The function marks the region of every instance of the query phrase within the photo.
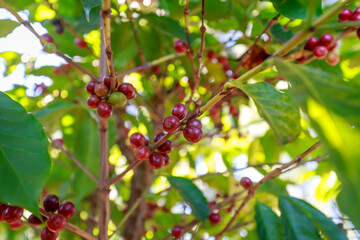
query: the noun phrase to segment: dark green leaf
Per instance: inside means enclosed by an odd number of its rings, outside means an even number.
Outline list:
[[[48,141],[40,122],[32,115],[27,113],[23,107],[18,103],[14,101],[4,93],[0,92],[0,186],[0,201],[23,207],[35,213],[38,213],[38,200],[44,185],[49,175],[51,164],[48,152]]]
[[[206,199],[201,191],[191,181],[185,178],[179,177],[175,177],[169,176],[168,179],[171,185],[175,190],[179,192],[182,197],[183,197],[184,201],[188,202],[192,210],[192,214],[194,215],[196,219],[201,220],[206,220],[209,215],[209,210],[208,205]]]
[[[274,38],[282,43],[284,43],[286,42],[294,36],[294,32],[291,30],[286,31],[283,26],[279,24],[275,24],[270,30],[271,33]]]
[[[316,7],[316,11],[317,13],[321,13],[321,1],[319,0],[270,0],[273,4],[275,9],[286,17],[293,19],[304,19],[308,17],[308,11],[310,11],[312,6],[315,5]],[[312,2],[317,2],[314,4],[310,2]]]
[[[0,24],[2,27],[0,29],[0,38],[3,37],[7,36],[10,33],[17,27],[21,24],[18,23],[10,20],[0,20]]]
[[[238,83],[234,81],[233,84],[237,87],[243,91],[250,97],[254,100],[260,115],[265,119],[270,126],[276,137],[278,144],[282,145],[295,140],[299,135],[301,130],[300,123],[300,115],[298,107],[295,105],[287,93],[282,93],[273,88],[270,84],[263,82],[252,84],[244,84]]]
[[[92,8],[93,8],[97,6],[101,5],[101,0],[81,0],[82,4],[83,2],[84,9],[86,16],[86,17],[89,22],[90,18],[89,20],[89,14]]]
[[[257,225],[256,230],[260,240],[280,240],[284,239],[283,233],[282,226],[280,219],[272,210],[269,206],[260,202],[256,202],[255,209],[255,218]]]

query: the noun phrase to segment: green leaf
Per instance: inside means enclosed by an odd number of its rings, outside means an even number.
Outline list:
[[[291,30],[286,31],[283,26],[279,24],[274,24],[276,25],[272,26],[270,30],[271,34],[274,38],[282,43],[284,43],[286,42],[294,36],[294,32]]]
[[[20,23],[9,20],[0,20],[0,24],[2,27],[0,29],[0,38],[4,37],[8,35],[10,33],[17,27],[21,24]]]
[[[280,240],[284,239],[283,233],[282,226],[280,219],[272,210],[269,206],[260,202],[256,202],[255,207],[255,218],[257,225],[256,230],[260,240]]]
[[[27,113],[23,107],[18,103],[14,101],[4,93],[0,92],[0,186],[0,201],[23,207],[35,213],[38,213],[38,202],[41,192],[50,172],[51,163],[48,151],[48,141],[40,122],[32,115]]]
[[[316,13],[321,13],[321,1],[319,0],[271,0],[275,9],[280,13],[286,17],[293,19],[304,19],[308,17],[308,11],[309,11],[313,10],[311,8],[314,4],[316,7]],[[311,3],[313,2],[317,2],[315,4]]]
[[[206,199],[201,191],[190,180],[185,178],[169,176],[168,180],[173,188],[180,193],[181,196],[183,197],[184,201],[188,202],[192,210],[192,214],[194,215],[196,219],[201,220],[205,220],[208,218],[209,214],[209,210],[208,205]]]
[[[285,232],[285,240],[322,240],[316,228],[303,212],[295,206],[290,203],[286,198],[279,197],[279,208],[281,212],[281,216],[280,216]]]
[[[275,63],[280,75],[284,77],[289,81],[290,81],[293,87],[292,89],[295,96],[295,100],[300,103],[305,103],[309,96],[319,103],[337,114],[342,116],[358,126],[360,126],[360,100],[359,96],[360,92],[360,85],[359,81],[343,81],[341,75],[327,72],[319,68],[315,68],[307,66],[301,66],[275,59]]]
[[[83,4],[85,13],[87,20],[88,21],[90,20],[89,16],[91,9],[97,6],[101,5],[101,0],[81,0],[82,4]]]
[[[273,88],[270,84],[263,82],[252,84],[245,84],[237,83],[235,80],[233,83],[236,87],[245,92],[248,96],[252,98],[259,112],[260,116],[264,118],[270,126],[276,137],[278,144],[282,145],[295,140],[299,135],[301,130],[300,123],[300,115],[298,107],[295,105],[287,93],[282,93]]]
[[[346,234],[340,230],[336,224],[334,224],[332,220],[328,218],[321,212],[312,206],[308,203],[302,200],[290,197],[283,197],[286,199],[301,210],[317,227],[329,240],[347,240]]]

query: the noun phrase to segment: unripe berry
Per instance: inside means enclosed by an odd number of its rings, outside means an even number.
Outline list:
[[[314,48],[318,46],[319,42],[318,38],[314,37],[310,37],[312,38],[309,38],[307,42],[306,41],[305,49],[308,50],[312,51]]]
[[[161,168],[164,164],[164,160],[163,156],[159,153],[155,152],[151,154],[149,158],[149,162],[151,166],[155,169],[157,169]]]
[[[76,46],[80,48],[86,48],[87,47],[87,43],[82,39],[80,38],[76,38],[75,41]]]
[[[109,93],[109,88],[104,84],[98,84],[95,86],[95,90],[94,90],[96,95],[100,97],[106,97]]]
[[[174,50],[178,53],[183,54],[181,53],[186,53],[187,49],[187,46],[185,42],[181,40],[177,40],[179,41],[176,41],[173,45]]]
[[[338,64],[339,62],[339,57],[336,53],[330,52],[326,57],[326,59],[325,59],[328,64],[332,66],[334,66]]]
[[[97,108],[100,102],[101,102],[101,98],[100,97],[96,95],[93,95],[89,97],[88,96],[87,103],[90,108]]]
[[[58,234],[59,233],[55,232],[50,231],[46,226],[41,233],[41,240],[56,240],[58,236]]]
[[[148,140],[140,133],[133,133],[130,137],[130,142],[133,147],[146,146],[148,144]]]
[[[177,225],[175,225],[172,229],[171,233],[174,238],[180,238],[183,234],[183,230],[181,226]]]
[[[180,122],[178,118],[174,116],[170,116],[166,117],[163,121],[162,126],[163,124],[163,129],[167,132],[173,132],[180,126]]]
[[[55,215],[51,215],[47,222],[47,227],[50,231],[55,232],[59,232],[64,228],[66,223],[66,219],[63,215],[59,214],[53,214]]]
[[[163,154],[170,153],[172,150],[172,144],[170,140],[166,140],[163,144],[158,147],[158,151],[161,153],[165,153]]]
[[[95,86],[99,83],[93,80],[89,82],[85,85],[87,86],[85,87],[87,92],[91,95],[95,95]]]
[[[319,45],[321,46],[325,46],[327,48],[332,45],[334,39],[332,35],[327,33],[325,34],[323,34],[320,39],[319,41]]]
[[[118,92],[114,92],[110,94],[109,98],[109,102],[114,106],[120,107],[124,106],[127,102],[127,98],[126,97],[123,93]]]
[[[200,129],[202,128],[202,124],[201,124],[200,120],[196,119],[194,119],[190,120],[190,121],[186,123],[186,127],[190,127],[191,126],[196,127]]]
[[[253,183],[250,178],[246,177],[244,177],[240,180],[240,184],[244,189],[248,190],[252,188],[253,187]]]
[[[212,225],[216,225],[216,224],[220,223],[221,219],[221,216],[217,213],[211,213],[209,216],[209,220]]]
[[[62,215],[67,219],[71,218],[75,213],[76,212],[76,208],[74,204],[71,202],[66,202],[62,204],[59,208],[58,213]]]
[[[148,159],[150,155],[150,149],[146,146],[140,146],[136,148],[134,152],[136,158],[141,161]]]
[[[187,113],[186,107],[183,104],[179,103],[177,105],[176,103],[172,109],[171,114],[176,117],[180,120],[184,119]]]
[[[314,50],[313,52],[315,57],[318,59],[321,59],[325,58],[328,52],[327,48],[324,46],[317,46]]]
[[[136,90],[133,86],[132,84],[128,83],[124,83],[120,85],[117,90],[125,95],[127,99],[132,99],[136,97]]]
[[[348,21],[350,20],[352,15],[352,11],[350,9],[346,8],[347,9],[343,9],[338,15],[338,17],[339,21]]]
[[[188,140],[190,142],[195,143],[200,141],[203,135],[203,134],[202,130],[198,128],[193,126],[189,126],[184,129],[183,134],[186,140]]]
[[[56,195],[50,194],[52,195],[48,195],[44,198],[43,203],[44,208],[47,212],[51,212],[52,213],[57,211],[59,207],[59,199]]]
[[[112,107],[110,103],[108,102],[107,102],[104,101],[100,102],[97,108],[97,113],[100,117],[105,118],[109,118],[111,116],[112,112]]]

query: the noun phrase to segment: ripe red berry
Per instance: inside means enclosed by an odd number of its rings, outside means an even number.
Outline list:
[[[231,70],[231,65],[227,63],[223,65],[223,69],[225,73],[226,72],[230,70]]]
[[[170,159],[168,155],[163,153],[162,154],[162,155],[164,159],[164,166],[168,165],[170,163]]]
[[[133,147],[146,146],[148,144],[148,140],[140,133],[133,133],[130,137],[130,142]]]
[[[52,195],[47,195],[44,199],[43,203],[44,209],[48,212],[56,212],[59,208],[59,199],[56,195],[50,194]]]
[[[91,95],[95,95],[95,86],[99,83],[93,80],[89,82],[85,85],[87,86],[85,87],[87,92]]]
[[[47,42],[54,43],[54,39],[53,38],[50,34],[46,33],[42,35],[41,35]]]
[[[71,218],[75,213],[76,212],[76,208],[74,204],[71,202],[66,202],[62,204],[59,208],[58,213],[62,215],[67,219]]]
[[[209,60],[212,60],[216,58],[216,53],[214,51],[210,50],[209,52],[208,50],[207,56]]]
[[[97,108],[100,102],[101,102],[101,98],[100,97],[96,95],[93,95],[89,97],[88,96],[87,103],[90,108]]]
[[[149,162],[151,166],[155,169],[159,169],[160,168],[164,165],[164,159],[162,155],[162,154],[155,152],[151,154],[149,158]]]
[[[219,223],[221,221],[221,217],[220,214],[216,213],[211,213],[209,216],[209,220],[211,224],[215,225]]]
[[[9,205],[3,204],[0,206],[0,222],[4,221],[2,216],[4,211],[7,207]]]
[[[13,230],[17,230],[21,229],[24,225],[24,222],[22,220],[18,220],[18,221],[10,223],[9,224],[9,229]]]
[[[223,64],[227,64],[228,62],[228,61],[227,57],[223,56],[219,56],[217,59],[218,63]]]
[[[324,46],[317,46],[313,51],[314,55],[317,59],[321,59],[325,58],[328,52],[327,48]]]
[[[80,38],[76,38],[75,41],[76,46],[80,48],[86,48],[87,47],[87,43],[82,39]]]
[[[177,117],[173,116],[170,116],[166,117],[163,121],[162,126],[163,124],[163,129],[167,132],[173,132],[179,127],[180,123],[179,119]]]
[[[59,149],[64,146],[64,140],[62,139],[54,139],[52,142],[52,143],[55,147]]]
[[[109,93],[110,90],[109,89],[105,84],[97,84],[95,87],[94,91],[97,96],[102,97],[106,97]]]
[[[252,188],[253,187],[253,183],[250,178],[246,177],[244,177],[240,180],[240,184],[244,189],[248,190]]]
[[[177,40],[179,41],[176,41],[173,45],[174,50],[178,53],[183,54],[181,53],[186,53],[187,49],[187,46],[185,42],[181,40]]]
[[[161,132],[162,133],[158,133],[154,138],[154,142],[156,142],[160,140],[164,135],[165,137],[165,133]]]
[[[328,47],[328,51],[333,51],[337,46],[337,42],[333,41],[333,43],[329,46]]]
[[[105,118],[109,118],[111,116],[112,112],[112,107],[110,103],[108,102],[107,102],[104,101],[100,102],[97,108],[97,113],[100,117]]]
[[[353,14],[360,14],[360,7],[358,7],[354,9]]]
[[[59,232],[64,228],[66,223],[66,219],[63,215],[59,214],[54,214],[48,219],[47,223],[47,227],[50,231],[55,232]]]
[[[186,140],[193,143],[199,142],[203,136],[203,133],[201,129],[193,126],[189,126],[184,129],[183,134]]]
[[[64,30],[62,25],[60,24],[55,26],[55,30],[57,34],[62,34]]]
[[[351,21],[360,21],[360,13],[354,13],[351,18]]]
[[[23,208],[14,206],[8,206],[3,210],[2,217],[3,221],[7,222],[8,223],[12,223],[17,221],[20,220],[23,214]]]
[[[190,120],[190,121],[186,123],[186,127],[190,127],[191,126],[196,127],[200,129],[202,128],[202,125],[200,120],[196,119],[194,119]]]
[[[343,9],[338,15],[338,17],[339,21],[348,21],[350,20],[352,15],[352,11],[350,9],[346,8],[347,9]]]
[[[214,107],[210,109],[209,113],[210,117],[214,118],[219,116],[220,114],[220,107],[219,107],[215,105]]]
[[[62,66],[66,69],[64,70],[68,71],[71,70],[71,66],[72,67],[70,63],[68,63]]]
[[[327,33],[325,34],[323,34],[320,39],[319,41],[319,45],[321,46],[325,46],[327,48],[332,45],[334,39],[332,35]]]
[[[136,158],[141,161],[148,159],[150,155],[150,149],[146,146],[140,146],[136,148],[134,152]]]
[[[176,117],[180,120],[184,119],[187,113],[186,107],[183,104],[179,103],[177,105],[176,103],[172,109],[171,114]]]
[[[156,65],[151,68],[153,69],[151,69],[153,74],[159,74],[161,71],[161,69],[159,65]]]
[[[29,225],[34,226],[38,226],[43,224],[41,220],[37,217],[35,215],[31,214],[28,219],[28,221]]]
[[[239,78],[240,76],[240,74],[238,73],[233,73],[232,78],[235,79]]]
[[[312,38],[309,38],[305,45],[305,49],[308,50],[312,51],[317,45],[318,47],[319,42],[318,38],[314,37],[310,37]]]
[[[103,79],[103,82],[110,90],[111,86],[111,80],[109,75],[105,75]]]
[[[53,73],[56,75],[61,75],[63,71],[62,72],[62,68],[58,67],[54,67],[56,68],[53,68]]]
[[[180,238],[183,234],[183,230],[181,226],[177,225],[175,225],[172,229],[171,233],[174,238]]]
[[[338,64],[339,62],[339,57],[336,53],[330,52],[326,57],[326,59],[325,59],[328,64],[332,66],[334,66]]]
[[[172,150],[172,144],[170,140],[166,140],[163,144],[158,147],[158,151],[161,153],[170,153]]]
[[[136,90],[133,86],[132,84],[128,83],[125,83],[121,84],[118,88],[118,92],[122,92],[126,97],[128,99],[132,99],[136,97]]]
[[[46,226],[41,233],[41,240],[56,240],[58,236],[58,232],[54,232],[50,231]]]
[[[233,105],[231,105],[229,110],[230,114],[231,114],[236,117],[239,115],[239,112],[237,107]]]

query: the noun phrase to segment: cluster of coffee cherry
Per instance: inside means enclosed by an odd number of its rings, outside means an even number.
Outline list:
[[[326,61],[327,61],[329,65],[335,65],[339,62],[339,58],[337,54],[331,52],[336,48],[337,45],[332,35],[328,33],[324,33],[319,39],[316,37],[311,37],[306,43],[304,49],[309,50],[307,51],[312,51],[314,55],[317,59],[324,59],[326,56]]]
[[[64,31],[64,29],[62,25],[60,20],[58,19],[52,19],[51,22],[52,26],[53,24],[55,28],[55,32],[58,34],[62,34]]]
[[[9,228],[12,230],[17,230],[21,228],[24,224],[24,223],[21,219],[21,218],[23,215],[24,209],[20,207],[7,205],[8,204],[2,203],[0,201],[0,222],[4,222],[3,221],[9,224]]]
[[[116,89],[116,91],[111,93],[110,88],[110,79],[109,75],[104,75],[103,83],[99,83],[93,80],[86,84],[86,90],[91,96],[87,98],[87,103],[90,108],[96,108],[99,116],[103,118],[109,118],[112,113],[112,106],[121,106],[125,105],[127,99],[132,99],[136,97],[137,93],[135,89],[132,84],[128,83],[123,83],[119,85]]]
[[[228,61],[228,58],[222,55],[218,56],[216,56],[216,52],[212,50],[210,50],[209,52],[208,50],[207,56],[210,61],[214,61],[216,58],[217,63],[221,64],[222,66],[222,68],[226,75],[229,75],[229,71],[232,71],[231,66]],[[238,78],[239,76],[238,74],[234,74],[233,73],[232,78]]]
[[[352,21],[360,21],[360,7],[358,7],[353,10],[355,11],[351,11],[351,10],[347,8],[342,10],[338,15],[338,20],[339,22]],[[357,31],[357,35],[360,40],[360,28],[358,28]]]

